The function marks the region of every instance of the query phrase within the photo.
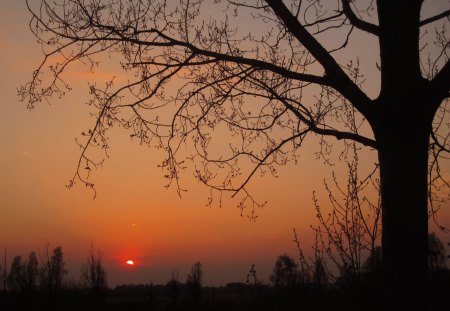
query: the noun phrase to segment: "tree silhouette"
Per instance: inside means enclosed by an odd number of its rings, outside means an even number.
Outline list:
[[[28,260],[24,268],[24,274],[25,288],[30,291],[36,289],[38,281],[39,275],[39,266],[38,259],[36,254],[33,250],[29,255]]]
[[[23,262],[21,256],[15,256],[11,265],[9,273],[7,277],[7,283],[10,290],[17,292],[32,291],[36,289],[38,280],[39,274],[38,260],[35,252],[30,252],[28,260]]]
[[[95,295],[99,295],[107,286],[107,277],[106,272],[103,266],[102,260],[102,256],[100,250],[98,250],[96,255],[93,245],[91,244],[88,255],[86,263],[82,265],[81,271],[82,279],[94,294]]]
[[[192,267],[190,272],[187,277],[186,284],[186,289],[188,294],[192,300],[194,304],[199,304],[202,296],[202,284],[203,274],[202,267],[200,262],[196,262]]]
[[[313,278],[313,282],[317,287],[321,289],[325,287],[328,283],[328,273],[327,273],[325,265],[322,258],[319,257],[315,259]]]
[[[315,193],[313,197],[316,213],[316,217],[319,223],[319,227],[313,227],[319,239],[316,247],[322,247],[321,252],[326,254],[339,270],[341,275],[341,280],[350,283],[359,283],[363,270],[363,260],[368,257],[376,258],[372,256],[376,251],[376,243],[380,241],[380,224],[381,212],[379,182],[374,176],[377,172],[377,166],[365,177],[360,178],[360,168],[358,151],[355,144],[350,144],[349,157],[346,161],[348,170],[346,182],[343,186],[334,173],[332,183],[324,182],[330,205],[331,211],[323,210]],[[368,198],[370,190],[378,195],[374,201]]]
[[[362,276],[372,271],[375,266],[376,254],[380,249],[375,244],[380,242],[381,208],[379,194],[379,181],[377,177],[378,168],[377,164],[367,175],[361,176],[359,160],[359,154],[357,146],[353,143],[348,145],[349,150],[345,162],[347,166],[347,175],[344,183],[333,171],[331,183],[324,179],[324,186],[329,202],[328,207],[323,208],[323,203],[320,203],[316,192],[313,193],[313,198],[317,223],[311,226],[315,233],[314,256],[307,258],[295,229],[294,230],[294,241],[299,252],[299,260],[302,270],[314,275],[317,262],[321,263],[325,274],[330,281],[335,281],[343,285],[350,285],[354,288],[358,287],[363,280]],[[363,261],[367,259],[372,262],[368,267]],[[330,269],[325,269],[330,263],[334,267]]]
[[[180,298],[181,294],[181,285],[178,279],[178,271],[176,276],[174,271],[172,274],[172,278],[167,282],[166,287],[168,291],[169,299],[170,297],[171,301],[175,306],[177,304]]]
[[[273,271],[270,277],[270,280],[276,288],[284,288],[289,287],[291,288],[296,286],[300,281],[300,272],[298,269],[298,265],[291,257],[286,254],[279,256],[276,261]]]
[[[246,280],[246,284],[251,285],[255,285],[259,284],[259,282],[256,273],[255,264],[252,264],[252,265],[247,275]]]
[[[366,260],[363,265],[363,270],[365,275],[369,277],[369,281],[373,284],[376,285],[380,280],[382,273],[382,260],[381,249],[380,247],[376,247]]]
[[[167,152],[167,159],[162,163],[167,178],[181,189],[179,174],[187,166],[182,146],[186,143],[193,152],[187,159],[191,161],[197,178],[214,190],[243,194],[243,205],[259,206],[246,189],[251,178],[257,173],[276,173],[276,166],[296,160],[307,134],[319,136],[320,155],[326,160],[333,147],[327,138],[355,142],[377,151],[380,170],[382,209],[382,245],[386,303],[395,309],[397,305],[424,306],[427,269],[428,195],[434,184],[449,185],[442,176],[439,161],[449,150],[447,108],[450,85],[449,43],[447,25],[450,10],[443,10],[435,15],[424,17],[423,0],[331,1],[289,1],[265,0],[215,1],[211,4],[201,1],[142,1],[76,0],[60,2],[41,0],[39,6],[28,8],[32,14],[30,26],[42,46],[45,56],[30,82],[18,90],[30,109],[38,102],[62,96],[71,88],[63,78],[71,63],[81,61],[95,71],[103,53],[118,58],[124,71],[130,73],[130,81],[116,87],[113,80],[103,88],[90,83],[91,105],[96,108],[95,122],[91,128],[82,133],[84,139],[79,141],[82,151],[71,185],[79,181],[94,189],[88,173],[103,162],[90,150],[96,147],[108,152],[107,132],[113,125],[121,125],[143,144],[161,148]],[[364,55],[353,50],[362,36],[379,44],[379,55],[366,65],[379,71],[380,90],[377,96],[363,90],[364,76],[359,61]],[[230,133],[228,145],[222,143],[225,133]]]
[[[61,289],[63,284],[63,279],[67,272],[64,268],[65,264],[63,257],[63,252],[61,246],[54,248],[52,254],[50,254],[49,247],[50,246],[46,245],[43,256],[41,259],[42,263],[40,271],[40,283],[41,287],[45,288],[52,292],[57,291]]]
[[[22,264],[22,260],[21,256],[15,256],[11,265],[11,267],[7,277],[7,283],[9,290],[19,292],[17,291],[22,291],[25,287],[25,279],[24,274],[25,276],[24,265]]]
[[[429,247],[428,256],[429,272],[434,273],[445,267],[445,251],[444,246],[442,242],[436,235],[433,231],[429,236]]]

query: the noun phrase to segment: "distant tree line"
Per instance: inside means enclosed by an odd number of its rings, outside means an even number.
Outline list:
[[[308,266],[303,263],[304,257],[297,260],[286,254],[278,255],[269,278],[269,283],[262,282],[257,276],[255,264],[251,266],[246,282],[229,283],[224,287],[204,287],[203,282],[204,272],[200,261],[193,264],[184,283],[179,280],[179,272],[173,272],[171,277],[165,285],[119,285],[112,289],[107,288],[107,274],[103,266],[102,253],[91,245],[87,257],[80,270],[80,281],[75,284],[67,281],[63,250],[61,246],[56,247],[51,251],[47,245],[42,253],[31,252],[25,261],[21,256],[15,256],[5,278],[7,290],[0,295],[0,310],[16,310],[17,304],[30,303],[34,306],[37,300],[31,300],[33,293],[46,293],[64,298],[55,306],[60,309],[83,310],[95,302],[94,308],[114,309],[119,304],[125,309],[142,307],[151,310],[263,310],[302,308],[319,310],[332,307],[336,310],[351,310],[362,306],[366,310],[380,310],[379,306],[373,303],[376,298],[373,294],[373,280],[379,278],[381,266],[381,249],[376,247],[375,258],[368,256],[362,264],[360,278],[348,277],[346,269],[340,269],[339,275],[330,275],[325,257],[313,256]],[[431,233],[429,237],[429,263],[430,279],[437,281],[443,293],[450,288],[450,273],[446,266],[444,245],[435,234]],[[44,300],[40,300],[41,305],[47,306],[48,296]],[[17,300],[8,302],[5,293]],[[22,296],[30,301],[26,302],[20,301]],[[32,305],[26,304],[24,310]]]
[[[64,268],[65,264],[63,257],[62,247],[60,246],[53,249],[52,253],[49,252],[48,245],[39,260],[35,251],[30,252],[28,259],[24,260],[18,255],[13,258],[9,272],[6,276],[6,283],[9,290],[15,292],[33,291],[39,288],[46,289],[50,291],[56,291],[62,289],[63,279],[67,272]]]
[[[27,259],[23,259],[21,255],[16,255],[13,259],[8,273],[5,266],[1,274],[2,279],[3,291],[7,290],[16,293],[32,292],[38,290],[44,290],[50,292],[57,292],[62,290],[64,286],[69,286],[65,282],[65,278],[68,272],[65,268],[64,254],[61,246],[57,246],[51,252],[48,243],[42,252],[38,255],[35,251],[31,251]],[[86,262],[81,267],[80,287],[91,289],[92,291],[97,292],[103,289],[107,288],[107,276],[103,265],[100,250],[96,254],[92,245],[91,245]]]

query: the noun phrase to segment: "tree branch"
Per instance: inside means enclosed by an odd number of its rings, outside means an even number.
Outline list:
[[[360,29],[369,33],[373,34],[377,36],[379,35],[379,28],[378,26],[362,20],[356,16],[350,6],[350,0],[342,0],[343,10],[343,11],[349,20],[351,24]]]
[[[435,91],[437,95],[442,97],[442,99],[449,97],[450,97],[450,61],[447,61],[447,62],[436,75],[431,82]]]
[[[278,74],[286,78],[307,82],[313,83],[326,86],[330,86],[330,81],[326,77],[322,77],[313,75],[300,73],[291,71],[285,68],[277,66],[277,65],[260,60],[230,55],[200,49],[190,44],[185,43],[187,47],[195,53],[206,56],[214,58],[220,61],[226,61],[251,66],[257,69],[267,70]]]
[[[298,119],[302,121],[308,126],[308,130],[317,134],[325,136],[334,136],[337,140],[346,139],[355,141],[369,147],[376,149],[378,149],[377,143],[372,139],[359,135],[358,133],[346,132],[328,128],[321,128],[317,126],[317,124],[310,120],[309,120],[290,104],[287,99],[281,96],[277,93],[270,87],[263,83],[267,91],[278,100],[284,104],[290,111],[296,115]]]
[[[423,26],[438,20],[445,17],[450,17],[450,9],[439,14],[421,21],[419,22],[419,26]]]
[[[251,66],[255,68],[271,71],[280,75],[286,78],[291,79],[318,84],[326,86],[330,86],[330,82],[327,78],[314,75],[295,72],[265,61],[211,51],[199,48],[191,43],[178,40],[168,36],[157,29],[153,29],[145,30],[146,33],[154,33],[162,39],[166,41],[162,42],[154,41],[146,41],[136,38],[132,38],[112,26],[99,24],[95,24],[95,26],[101,29],[105,29],[116,35],[117,37],[108,36],[100,37],[88,37],[82,38],[62,33],[56,33],[53,29],[52,31],[57,35],[75,41],[91,41],[95,42],[102,41],[109,41],[126,42],[146,46],[160,46],[164,47],[177,46],[187,48],[195,54],[213,58],[218,61],[227,61]],[[43,21],[40,21],[41,25],[45,25]],[[141,33],[143,32],[135,31],[135,33]],[[191,64],[188,62],[187,66]]]
[[[331,86],[337,90],[353,104],[366,118],[371,119],[370,104],[371,100],[345,73],[336,61],[324,47],[312,36],[289,10],[282,1],[274,0],[266,0],[266,1],[272,9],[277,17],[281,20],[289,32],[293,34],[317,60],[322,65],[325,70],[325,75],[331,82]]]
[[[236,192],[231,196],[234,197],[247,185],[254,175],[258,170],[267,160],[267,159],[279,150],[287,143],[306,135],[309,129],[302,131],[288,138],[283,140],[275,147],[271,150],[261,159],[258,162],[250,173],[245,180],[236,190],[232,190]]]

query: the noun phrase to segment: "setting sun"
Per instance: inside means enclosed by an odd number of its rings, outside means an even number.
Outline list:
[[[134,265],[134,261],[132,260],[127,260],[126,263],[127,265],[132,266]]]

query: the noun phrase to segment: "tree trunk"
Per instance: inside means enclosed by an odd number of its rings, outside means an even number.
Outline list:
[[[426,310],[427,291],[428,216],[427,212],[428,194],[427,178],[428,174],[428,146],[433,114],[424,112],[422,99],[425,92],[417,92],[413,95],[402,100],[403,105],[387,101],[380,104],[384,107],[384,113],[380,115],[374,129],[378,145],[381,184],[382,216],[382,245],[383,267],[383,296],[384,310]]]
[[[443,98],[434,90],[430,82],[422,77],[420,66],[419,47],[419,23],[422,0],[377,0],[380,34],[379,38],[381,66],[381,93],[374,106],[373,115],[368,118],[374,132],[378,147],[381,183],[382,215],[382,245],[384,309],[391,310],[423,310],[427,308],[427,264],[428,242],[428,217],[427,213],[428,195],[428,145],[434,115]]]
[[[381,181],[382,215],[382,226],[383,230],[382,241],[383,271],[385,279],[385,289],[388,296],[393,295],[387,300],[389,301],[398,297],[399,303],[404,304],[402,297],[424,299],[423,293],[426,289],[427,261],[427,239],[428,229],[427,206],[427,145],[422,143],[412,146],[407,146],[402,142],[390,149],[380,150],[379,155]],[[417,306],[418,301],[412,305]]]

